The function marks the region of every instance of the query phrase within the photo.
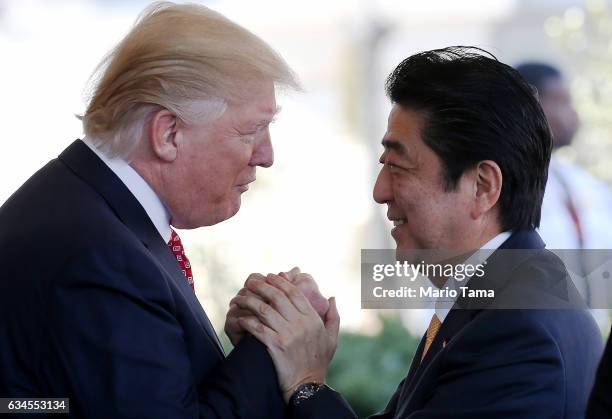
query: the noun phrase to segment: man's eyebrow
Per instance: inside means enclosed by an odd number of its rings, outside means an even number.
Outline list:
[[[408,156],[408,151],[406,146],[402,143],[396,140],[387,139],[383,139],[381,143],[384,148],[396,151],[399,154],[403,156]]]
[[[280,106],[276,106],[269,117],[264,118],[258,121],[256,125],[257,127],[263,126],[269,124],[274,121],[280,111],[281,111],[282,107]]]

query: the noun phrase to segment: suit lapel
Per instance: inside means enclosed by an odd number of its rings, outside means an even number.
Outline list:
[[[402,392],[399,405],[401,409],[407,409],[409,401],[413,398],[413,393],[417,390],[422,379],[429,371],[429,367],[435,360],[437,356],[453,338],[458,333],[470,322],[474,313],[472,310],[451,310],[442,324],[425,357],[421,360],[425,339],[424,335],[412,363],[406,380]]]
[[[405,383],[410,383],[413,381],[417,371],[421,363],[422,354],[424,349],[425,341],[425,333],[422,337],[413,359],[410,366]]]
[[[139,239],[161,265],[168,276],[172,278],[190,308],[196,319],[220,354],[224,357],[224,352],[217,336],[208,318],[187,282],[175,259],[167,245],[159,234],[143,207],[111,169],[103,162],[80,140],[76,140],[60,154],[59,159],[70,168],[73,172],[96,190],[108,204],[117,216]]]
[[[191,310],[195,318],[197,318],[211,340],[219,351],[222,356],[225,357],[224,351],[217,335],[210,321],[198,300],[193,290],[189,285],[175,258],[169,250],[167,245],[158,234],[159,239],[151,244],[149,248],[151,252],[161,264],[167,273],[173,278],[175,283],[183,296],[188,303]]]
[[[538,255],[545,246],[539,235],[534,231],[521,231],[515,233],[500,246],[498,251],[493,252],[487,260],[487,266],[485,269],[485,274],[481,277],[474,277],[468,281],[467,286],[468,290],[494,290],[496,296],[500,295],[502,290],[511,282],[513,270],[524,264],[529,259]],[[467,309],[472,309],[477,310],[485,308],[493,302],[488,299],[469,298],[460,296],[454,306],[456,310]]]
[[[411,413],[416,407],[411,405],[415,395],[425,386],[429,379],[429,374],[436,378],[436,360],[438,355],[452,340],[477,314],[482,308],[482,304],[476,310],[469,300],[460,297],[455,304],[442,324],[425,357],[421,360],[425,337],[424,335],[417,350],[401,392],[395,417],[404,417]],[[523,249],[532,251],[517,251],[508,258],[507,252],[502,260],[500,253],[494,252],[488,259],[488,263],[485,269],[485,275],[481,278],[475,278],[467,283],[468,289],[477,289],[486,285],[486,289],[501,289],[507,281],[511,272],[507,269],[509,264],[515,267],[525,262],[527,258],[535,256],[533,249],[544,249],[544,243],[535,231],[521,231],[515,233],[502,244],[498,249]]]

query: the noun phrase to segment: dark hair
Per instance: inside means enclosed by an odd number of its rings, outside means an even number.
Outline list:
[[[500,207],[500,221],[504,230],[514,230],[533,229],[539,226],[542,200],[544,192],[552,147],[551,134],[544,114],[532,90],[515,69],[500,62],[491,54],[479,48],[458,46],[418,53],[402,61],[388,77],[385,85],[387,94],[393,103],[420,112],[425,117],[421,135],[424,142],[441,158],[444,169],[444,183],[448,192],[455,189],[459,179],[465,171],[483,160],[494,160],[502,170],[503,182],[499,201]]]
[[[527,62],[517,65],[516,69],[527,82],[532,85],[541,95],[545,84],[549,80],[563,77],[560,70],[548,64],[539,62]]]

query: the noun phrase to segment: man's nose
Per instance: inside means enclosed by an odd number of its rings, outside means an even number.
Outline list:
[[[257,144],[252,157],[250,164],[252,166],[260,166],[265,168],[272,167],[274,160],[274,152],[269,133],[267,133],[261,141]]]
[[[375,184],[373,192],[373,196],[375,201],[380,204],[384,204],[392,200],[392,193],[390,183],[390,177],[388,171],[384,165],[380,171]]]

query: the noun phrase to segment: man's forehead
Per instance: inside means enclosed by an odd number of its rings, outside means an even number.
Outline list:
[[[567,83],[564,79],[559,77],[549,79],[543,84],[542,91],[540,95],[542,97],[560,95],[569,95],[569,87]]]
[[[277,105],[274,96],[269,97],[261,96],[260,97],[254,96],[247,100],[240,103],[235,103],[233,107],[238,121],[247,122],[268,123],[281,111],[281,107]]]
[[[382,140],[382,145],[387,149],[392,150],[401,155],[409,156],[414,154],[420,141],[420,133],[422,122],[421,116],[418,112],[404,109],[395,104],[389,116],[387,130]]]

